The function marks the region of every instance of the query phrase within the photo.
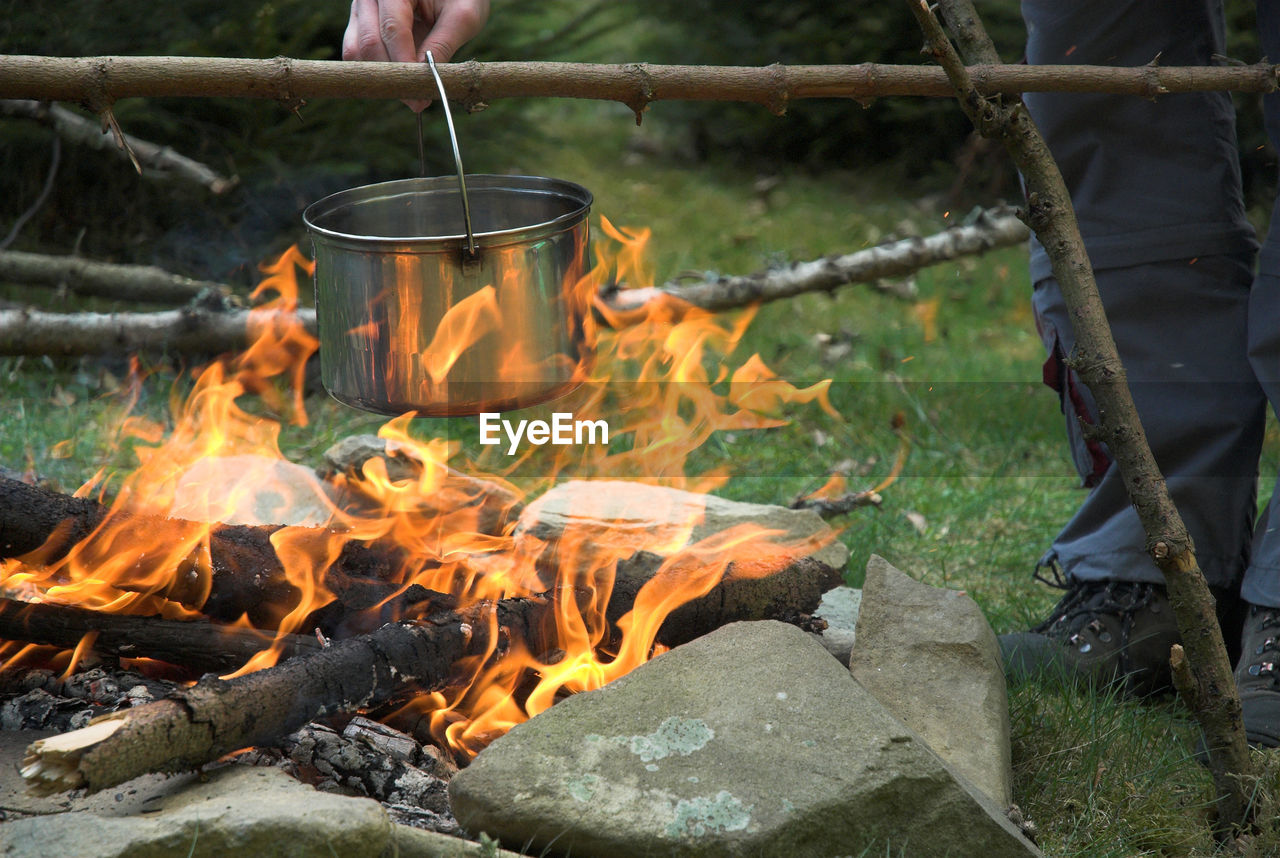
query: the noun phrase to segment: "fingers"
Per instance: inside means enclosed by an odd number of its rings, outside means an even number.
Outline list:
[[[481,30],[489,14],[489,0],[352,0],[348,24],[341,43],[343,60],[411,62],[424,62],[429,49],[437,61],[446,62],[456,53],[457,49]],[[405,101],[413,110],[420,111],[428,105],[428,101]]]
[[[413,34],[415,5],[414,0],[380,0],[379,5],[378,31],[388,59],[395,62],[414,62],[418,60]]]
[[[343,60],[376,61],[388,61],[390,57],[384,44],[380,28],[379,0],[353,0],[347,29],[344,34],[342,49]]]
[[[430,29],[418,47],[416,60],[423,61],[428,50],[432,52],[434,59],[440,62],[448,62],[460,47],[480,32],[486,22],[489,12],[489,0],[437,0],[422,4],[430,10],[434,6],[435,19],[429,22]]]

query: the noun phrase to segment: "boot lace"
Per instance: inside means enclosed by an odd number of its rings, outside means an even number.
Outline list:
[[[1268,608],[1254,608],[1260,616],[1250,620],[1256,623],[1252,631],[1252,637],[1262,636],[1262,640],[1254,645],[1253,652],[1245,654],[1252,658],[1246,669],[1249,675],[1261,679],[1270,678],[1274,685],[1280,673],[1275,653],[1280,650],[1280,642],[1274,632],[1280,631],[1280,609]]]
[[[1064,591],[1064,595],[1046,620],[1031,631],[1065,639],[1067,643],[1086,652],[1090,646],[1084,639],[1084,632],[1088,631],[1104,643],[1112,643],[1112,635],[1102,622],[1099,616],[1112,616],[1118,619],[1121,639],[1119,645],[1122,651],[1127,649],[1134,616],[1153,602],[1156,594],[1156,585],[1142,582],[1102,581],[1070,581],[1063,576],[1055,558],[1050,557],[1039,561],[1033,573],[1034,578],[1052,588]],[[1051,578],[1041,573],[1047,569]]]

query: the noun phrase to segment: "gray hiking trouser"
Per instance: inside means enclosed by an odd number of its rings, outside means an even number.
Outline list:
[[[1211,586],[1235,588],[1251,603],[1280,607],[1280,497],[1255,525],[1258,466],[1267,401],[1280,407],[1280,217],[1274,217],[1261,253],[1244,211],[1232,104],[1226,92],[1164,95],[1157,99],[1091,94],[1027,94],[1025,101],[1053,151],[1068,184],[1108,316],[1151,447],[1195,543],[1199,562]],[[1070,579],[1163,582],[1145,547],[1146,537],[1106,447],[1088,436],[1087,425],[1096,422],[1096,403],[1064,362],[1075,343],[1070,320],[1043,249],[1033,241],[1031,263],[1036,321],[1048,354],[1044,379],[1059,392],[1076,467],[1090,491],[1047,553]],[[1028,62],[1112,65],[1207,65],[1226,52],[1221,2],[1210,0],[1023,0]],[[1280,0],[1259,0],[1258,21],[1264,54],[1280,58]],[[1280,140],[1280,97],[1268,95],[1264,106],[1271,140]]]

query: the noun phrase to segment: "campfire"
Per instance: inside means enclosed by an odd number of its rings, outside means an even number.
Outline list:
[[[279,443],[283,422],[306,423],[305,368],[318,343],[295,320],[299,274],[310,275],[312,264],[293,248],[265,268],[249,323],[257,338],[247,350],[204,367],[164,424],[136,416],[122,420],[120,433],[139,461],[129,474],[100,472],[70,497],[9,479],[0,484],[2,674],[69,681],[91,665],[112,667],[145,691],[104,703],[109,712],[82,729],[33,744],[23,774],[36,789],[102,788],[150,771],[180,771],[256,745],[271,746],[317,717],[363,712],[362,730],[430,738],[445,759],[463,765],[497,736],[571,694],[600,687],[663,651],[734,620],[772,617],[804,623],[822,592],[839,583],[839,572],[812,558],[835,534],[794,534],[749,523],[705,533],[701,493],[723,485],[733,474],[727,465],[687,474],[690,455],[717,432],[783,426],[786,406],[807,405],[834,414],[825,382],[801,389],[776,376],[759,356],[733,358],[753,313],[725,319],[671,297],[624,311],[598,299],[585,329],[597,359],[579,390],[523,423],[520,438],[551,437],[562,414],[607,432],[585,442],[483,445],[474,460],[463,461],[460,442],[432,435],[433,422],[395,416],[372,438],[334,456],[325,478],[291,462]],[[597,295],[607,283],[648,283],[643,250],[649,234],[602,222],[594,269],[578,287]],[[479,334],[455,318],[430,337],[432,355],[463,355]],[[555,494],[556,526],[539,514]]]

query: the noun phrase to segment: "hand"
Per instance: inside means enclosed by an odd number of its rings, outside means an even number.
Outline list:
[[[343,38],[342,55],[343,60],[423,62],[429,49],[437,62],[447,62],[462,45],[482,29],[489,13],[489,0],[353,0],[348,25]],[[412,109],[420,113],[430,101],[406,101]]]

